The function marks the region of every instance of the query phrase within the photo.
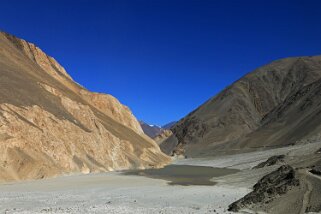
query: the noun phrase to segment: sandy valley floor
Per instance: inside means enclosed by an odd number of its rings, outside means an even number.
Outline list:
[[[190,186],[168,185],[166,180],[149,178],[141,176],[125,175],[118,172],[84,175],[73,175],[50,179],[7,184],[0,184],[0,213],[176,213],[228,213],[227,208],[230,203],[242,197],[249,192],[252,185],[265,174],[277,167],[275,166],[263,169],[254,170],[250,170],[251,167],[273,155],[280,154],[286,154],[295,156],[295,154],[313,151],[321,146],[321,142],[312,144],[295,146],[287,148],[283,148],[265,151],[248,153],[240,155],[233,155],[208,159],[189,159],[176,161],[174,164],[194,165],[224,167],[242,169],[237,173],[212,179],[218,183],[213,186]]]

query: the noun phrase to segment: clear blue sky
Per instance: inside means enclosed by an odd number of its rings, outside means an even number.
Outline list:
[[[321,1],[269,0],[244,1],[210,0],[109,0],[104,1],[86,0],[48,0],[44,1],[36,0],[21,1],[9,0],[1,0],[0,11],[1,29],[35,43],[61,63],[76,81],[90,90],[112,94],[125,104],[129,106],[138,118],[153,124],[162,124],[181,118],[237,79],[254,69],[275,59],[292,56],[311,55],[321,55]]]

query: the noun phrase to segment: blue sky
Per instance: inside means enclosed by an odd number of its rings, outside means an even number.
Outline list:
[[[188,0],[110,0],[105,1],[85,0],[72,1],[64,0],[30,0],[26,1],[2,0],[0,11],[0,29],[35,43],[61,63],[76,81],[90,90],[112,94],[125,104],[129,106],[137,117],[149,123],[161,125],[181,118],[239,78],[252,70],[273,60],[285,57],[321,54],[321,1],[271,0],[250,1]]]

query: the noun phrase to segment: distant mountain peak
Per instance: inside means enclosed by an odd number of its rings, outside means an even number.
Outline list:
[[[149,124],[141,120],[140,119],[140,124],[145,134],[152,138],[154,138],[159,135],[165,130],[167,130],[171,128],[176,122],[171,122],[167,124],[163,125],[165,126],[153,125]]]

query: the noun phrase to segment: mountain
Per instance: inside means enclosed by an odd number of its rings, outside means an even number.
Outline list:
[[[161,133],[160,133],[152,139],[158,144],[159,145],[160,145],[173,134],[171,130],[169,129],[163,129]]]
[[[140,124],[144,133],[148,136],[153,139],[156,137],[159,137],[157,136],[162,135],[163,132],[167,131],[165,135],[168,135],[168,131],[176,122],[177,121],[171,122],[162,126],[152,125],[150,125],[146,123],[143,121],[139,121]]]
[[[74,82],[62,66],[54,59],[46,54],[39,48],[33,44],[1,31],[0,36],[0,163],[0,180],[12,180],[31,179],[49,177],[67,173],[85,173],[134,168],[157,167],[167,164],[170,160],[168,156],[162,153],[156,143],[144,134],[137,120],[133,115],[128,107],[124,106],[115,98],[110,95],[91,92]]]
[[[191,157],[213,155],[221,153],[234,153],[257,149],[271,148],[320,139],[321,123],[321,55],[312,57],[295,57],[278,60],[259,68],[243,77],[206,102],[181,120],[172,128],[173,135],[161,144],[161,149],[168,154],[184,154]]]
[[[144,133],[151,138],[153,138],[161,133],[163,129],[160,127],[156,125],[150,125],[148,124],[143,121],[139,121],[139,122]]]
[[[177,122],[178,121],[174,121],[169,123],[168,123],[162,126],[163,129],[171,129]]]

